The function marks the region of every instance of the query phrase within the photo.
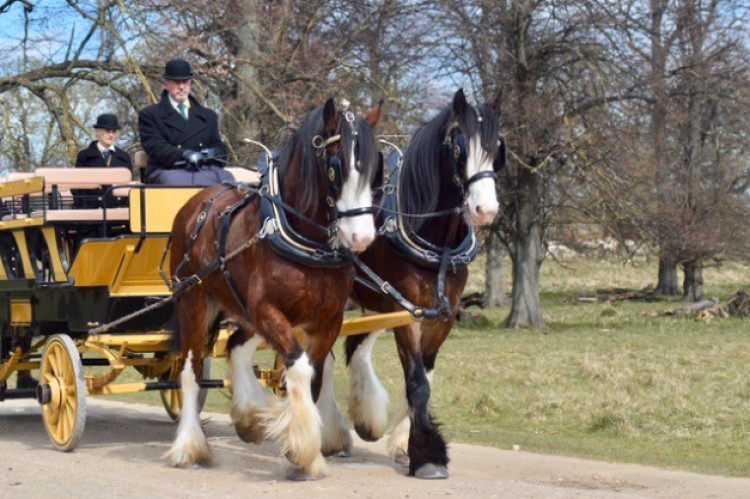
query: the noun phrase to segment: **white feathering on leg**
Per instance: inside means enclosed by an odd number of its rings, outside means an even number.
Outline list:
[[[165,455],[175,467],[184,467],[199,464],[208,464],[212,458],[212,453],[200,423],[198,407],[198,397],[200,389],[196,381],[195,374],[192,367],[193,353],[189,351],[180,377],[183,402],[175,440],[170,449]]]
[[[283,453],[294,465],[304,469],[307,474],[312,477],[323,476],[326,472],[326,465],[321,453],[321,419],[311,395],[311,382],[314,371],[307,354],[303,353],[286,372],[287,397],[280,403],[262,410],[261,414],[266,427],[266,436],[279,442]]]
[[[383,436],[386,430],[388,422],[388,413],[389,398],[386,391],[380,382],[373,368],[371,360],[373,347],[378,336],[382,335],[383,329],[369,335],[357,348],[351,358],[349,363],[350,379],[350,388],[348,401],[349,415],[361,436],[370,440],[376,440]]]
[[[388,440],[387,445],[388,453],[393,459],[402,464],[408,461],[408,444],[410,429],[409,409],[407,400],[404,393],[400,400],[398,407],[388,431]]]
[[[269,402],[269,394],[258,381],[252,368],[252,358],[258,346],[263,339],[257,334],[242,345],[234,348],[231,352],[230,359],[232,386],[232,402],[231,417],[240,438],[247,442],[261,443],[263,436],[263,427],[258,413],[260,409],[267,406]]]
[[[322,451],[323,455],[330,455],[342,452],[349,454],[351,450],[352,442],[351,435],[336,403],[333,380],[335,367],[333,355],[330,352],[325,363],[320,394],[318,398],[317,405],[319,411],[323,422],[322,427]]]

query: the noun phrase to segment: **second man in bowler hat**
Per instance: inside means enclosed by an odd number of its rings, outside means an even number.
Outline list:
[[[75,167],[119,167],[132,168],[131,157],[127,152],[115,145],[120,126],[117,115],[106,113],[98,116],[96,122],[93,126],[95,139],[87,148],[78,152]],[[106,189],[79,189],[74,191],[74,205],[79,208],[101,208],[101,198],[105,195]],[[110,196],[105,201],[108,207],[127,206],[127,200]]]
[[[190,93],[191,81],[194,75],[188,62],[180,58],[167,62],[162,78],[163,91],[159,103],[144,108],[139,114],[139,131],[142,146],[149,158],[144,179],[145,183],[168,185],[192,185],[205,186],[234,180],[231,174],[223,169],[218,161],[211,161],[210,157],[225,158],[227,154],[226,146],[219,135],[218,120],[215,112],[202,106]]]

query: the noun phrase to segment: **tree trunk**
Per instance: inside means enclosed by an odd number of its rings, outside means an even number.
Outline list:
[[[258,128],[258,102],[256,96],[251,87],[260,87],[259,75],[256,65],[262,58],[261,50],[258,40],[261,32],[260,21],[260,13],[262,9],[259,5],[258,0],[243,0],[239,2],[241,20],[236,30],[238,41],[236,60],[236,67],[240,77],[236,107],[234,114],[243,121],[244,130],[236,126],[226,128],[227,132],[235,135],[240,134],[248,134],[252,137],[257,137]]]
[[[683,293],[682,297],[683,301],[699,302],[702,298],[702,287],[703,283],[702,270],[702,265],[700,261],[689,261],[682,264],[684,274],[683,287]]]
[[[541,256],[541,228],[535,224],[531,228],[525,237],[516,238],[514,251],[512,255],[513,269],[512,303],[510,313],[504,323],[504,327],[517,327],[521,326],[544,327],[543,313],[539,293],[539,280]]]
[[[486,306],[491,307],[503,307],[507,305],[507,301],[503,281],[503,267],[502,262],[504,253],[502,245],[498,238],[490,231],[485,242],[486,265],[485,272],[485,286]]]
[[[654,294],[674,296],[679,294],[679,288],[677,274],[677,265],[671,257],[660,255],[658,273],[658,281],[657,286],[654,291]]]

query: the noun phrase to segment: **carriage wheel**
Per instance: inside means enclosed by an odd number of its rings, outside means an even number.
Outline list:
[[[167,413],[172,420],[178,421],[182,406],[182,394],[181,389],[172,389],[160,390],[160,394],[162,401]],[[163,374],[160,378],[161,381],[174,381],[179,380],[181,369],[181,362],[175,361],[170,370]],[[202,360],[203,370],[203,379],[210,379],[211,359],[208,357]],[[198,400],[198,408],[199,412],[203,409],[208,393],[208,389],[200,389]]]
[[[42,406],[42,416],[49,438],[56,449],[64,452],[73,451],[84,432],[86,413],[86,389],[83,374],[83,368],[78,350],[70,337],[64,333],[49,337],[42,352],[39,384],[37,388],[37,398]]]

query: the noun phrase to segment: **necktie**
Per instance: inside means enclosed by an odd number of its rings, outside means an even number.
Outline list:
[[[188,119],[186,109],[186,107],[184,103],[179,103],[178,106],[177,106],[180,113],[185,120],[187,120]]]
[[[107,150],[102,153],[102,155],[106,166],[109,166],[111,155],[111,151],[109,150]]]

